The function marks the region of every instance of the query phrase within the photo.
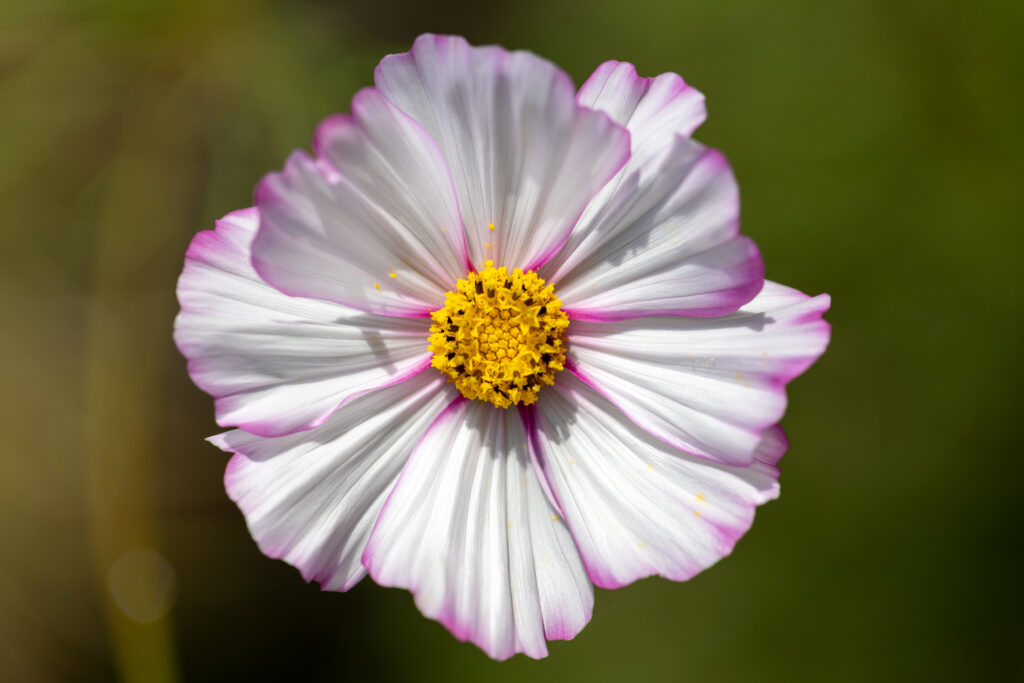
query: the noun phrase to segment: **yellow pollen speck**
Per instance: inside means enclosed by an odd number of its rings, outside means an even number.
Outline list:
[[[485,249],[491,249],[492,247],[493,246],[489,243],[485,243]]]
[[[700,517],[702,516],[702,513],[699,511],[694,510],[694,516],[699,518]]]
[[[442,233],[446,233],[448,232],[447,228],[443,227],[441,229]]]
[[[374,286],[378,292],[381,291],[381,288],[379,284],[378,283],[374,283]]]
[[[389,277],[393,279],[396,278],[397,278],[397,273],[393,271],[389,274]]]
[[[444,306],[432,314],[429,342],[433,366],[447,376],[465,398],[483,400],[503,409],[516,404],[530,405],[535,402],[540,388],[554,383],[554,375],[564,369],[566,344],[565,334],[569,321],[551,287],[533,272],[494,267],[492,261],[486,261],[482,270],[472,272],[457,282],[455,290],[447,293]]]
[[[489,223],[488,225],[488,229],[492,231],[495,230],[495,227],[493,223]]]
[[[554,515],[551,517],[552,521],[560,521],[560,519],[558,516]]]
[[[700,493],[696,494],[695,498],[697,502],[706,502],[706,499],[704,495]]]

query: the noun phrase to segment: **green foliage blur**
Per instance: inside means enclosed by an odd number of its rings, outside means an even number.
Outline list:
[[[433,4],[410,0],[316,1],[0,0],[0,523],[0,679],[11,681],[620,681],[1024,681],[1021,570],[1020,386],[1023,375],[1024,146],[1024,2],[748,0],[538,0]],[[766,506],[733,556],[686,584],[649,579],[615,592],[598,590],[594,620],[574,642],[553,644],[548,660],[496,663],[418,614],[408,594],[364,582],[348,594],[322,593],[290,567],[261,555],[220,483],[227,457],[202,440],[216,431],[211,400],[192,385],[171,340],[175,283],[189,239],[224,213],[248,205],[256,181],[309,141],[318,120],[347,106],[383,54],[404,50],[421,31],[462,33],[472,41],[533,50],[566,68],[578,84],[606,58],[633,61],[644,76],[674,70],[707,95],[710,117],[696,137],[728,154],[740,181],[745,231],[761,245],[770,278],[812,293],[832,293],[833,345],[820,363],[791,386],[782,498]]]

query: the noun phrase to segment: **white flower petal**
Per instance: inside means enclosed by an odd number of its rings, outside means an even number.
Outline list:
[[[494,658],[503,659],[521,651],[534,658],[547,655],[545,640],[572,638],[591,618],[593,591],[568,531],[547,499],[528,456],[526,432],[516,411],[497,409],[488,404],[458,400],[433,424],[406,466],[377,523],[363,559],[375,582],[410,589],[422,613],[443,623],[459,639],[472,641]]]
[[[570,324],[567,360],[571,370],[606,396],[639,425],[672,446],[725,464],[743,466],[752,462],[762,431],[780,420],[786,408],[785,385],[821,356],[828,342],[830,327],[821,317],[831,303],[827,294],[811,298],[795,290],[768,281],[761,294],[735,314],[713,319],[658,317],[619,322],[596,323],[577,321]]]
[[[599,66],[580,89],[576,100],[584,106],[604,112],[630,132],[631,154],[628,162],[612,181],[605,185],[589,204],[566,245],[545,267],[545,272],[558,281],[564,280],[583,260],[599,258],[593,252],[630,225],[626,218],[636,218],[644,212],[635,210],[643,197],[647,204],[660,200],[677,187],[685,176],[688,165],[683,165],[681,176],[679,165],[665,167],[665,158],[676,158],[671,152],[679,137],[687,138],[706,119],[704,96],[676,74],[668,73],[652,78],[640,78],[631,63],[608,61]],[[613,222],[607,214],[615,206],[622,212],[623,204],[633,209],[630,216],[619,216]],[[684,147],[681,154],[692,158],[692,150]]]
[[[175,322],[175,342],[189,361],[189,373],[198,386],[215,397],[217,420],[221,426],[238,426],[258,435],[276,436],[317,426],[340,405],[367,391],[398,382],[424,369],[431,362],[426,342],[429,320],[380,317],[326,302],[287,296],[259,279],[250,262],[250,247],[259,221],[256,208],[235,212],[218,221],[216,230],[199,233],[192,241],[178,286],[181,311]]]
[[[577,105],[573,86],[567,75],[549,62],[527,52],[508,52],[496,46],[473,48],[462,37],[426,35],[419,37],[409,53],[387,56],[376,69],[375,84],[388,98],[427,129],[442,148],[454,179],[473,262],[480,269],[484,260],[493,259],[495,264],[534,270],[553,255],[563,243],[589,200],[618,171],[629,155],[628,134],[605,115]]]
[[[617,588],[652,574],[684,581],[726,556],[752,523],[755,506],[778,496],[776,464],[787,448],[780,428],[768,429],[750,467],[732,468],[687,455],[655,439],[632,422],[595,391],[571,375],[560,379],[531,410],[535,424],[532,443],[535,455],[577,543],[592,581],[600,587]]]
[[[678,135],[690,136],[707,118],[704,95],[688,84],[677,74],[665,73],[655,77],[639,77],[633,64],[611,60],[600,65],[581,87],[577,95],[577,101],[584,106],[607,113],[616,123],[629,127],[634,155],[640,154],[642,158],[660,152]]]
[[[574,318],[609,320],[664,314],[706,317],[732,313],[754,296],[763,282],[763,266],[758,252],[750,240],[738,236],[738,190],[730,168],[722,155],[689,139],[689,135],[705,119],[704,97],[675,74],[663,74],[654,78],[639,78],[632,64],[610,61],[599,67],[579,91],[578,102],[606,113],[631,132],[630,162],[591,201],[564,248],[542,269],[541,276],[556,283],[565,308]]]
[[[324,590],[348,590],[366,574],[360,560],[375,520],[407,458],[429,425],[457,393],[437,373],[423,373],[405,382],[368,394],[341,408],[316,430],[277,438],[261,438],[237,429],[209,439],[223,450],[235,452],[224,475],[228,493],[244,514],[252,536],[266,555],[283,560],[299,569],[306,581],[318,581]]]
[[[764,264],[754,243],[739,234],[738,191],[730,166],[722,155],[681,136],[645,166],[627,168],[611,197],[602,197],[590,207],[558,258],[542,271],[542,276],[555,283],[566,312],[576,319],[618,320],[651,315],[717,316],[731,313],[755,296],[763,284]]]
[[[424,316],[442,303],[444,295],[467,270],[469,263],[451,177],[439,148],[422,127],[387,101],[378,91],[368,88],[359,92],[352,100],[352,115],[336,115],[321,123],[314,146],[322,158],[318,163],[302,153],[293,154],[283,171],[266,176],[256,191],[262,222],[253,250],[253,263],[265,280],[288,294],[330,300],[369,312],[400,316]]]

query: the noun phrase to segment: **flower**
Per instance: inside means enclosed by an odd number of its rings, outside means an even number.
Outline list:
[[[606,62],[577,91],[562,70],[530,53],[471,46],[462,38],[423,35],[409,53],[386,56],[375,71],[375,85],[354,95],[351,115],[332,115],[316,131],[313,156],[296,151],[281,171],[264,177],[256,192],[256,206],[229,214],[190,245],[178,289],[181,308],[174,334],[196,384],[214,397],[218,424],[237,428],[209,439],[232,456],[224,482],[264,554],[287,561],[326,590],[348,590],[368,572],[377,583],[410,589],[420,610],[496,658],[547,655],[546,640],[573,638],[591,618],[594,585],[614,589],[651,574],[684,581],[728,554],[752,522],[755,507],[778,496],[777,463],[788,446],[778,424],[786,406],[785,385],[816,360],[828,344],[827,295],[813,297],[765,280],[755,244],[739,234],[737,185],[724,157],[689,138],[705,116],[703,96],[672,73],[641,79],[628,63]]]

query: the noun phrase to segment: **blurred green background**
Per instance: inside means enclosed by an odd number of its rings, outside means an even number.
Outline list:
[[[443,680],[534,681],[1024,681],[1020,405],[1022,328],[1024,2],[895,1],[561,0],[433,5],[416,1],[210,2],[3,0],[0,4],[0,401],[0,678],[9,681]],[[614,592],[598,591],[594,620],[574,642],[553,644],[548,660],[495,663],[417,613],[408,594],[364,582],[349,594],[321,593],[285,564],[261,557],[220,483],[227,457],[201,440],[215,431],[211,400],[191,385],[171,339],[175,282],[190,237],[230,210],[249,205],[255,181],[309,141],[319,119],[343,109],[382,55],[407,49],[415,35],[428,29],[534,51],[564,66],[579,84],[604,59],[632,60],[644,76],[676,70],[708,96],[710,119],[696,136],[731,157],[743,194],[744,229],[763,249],[770,279],[834,298],[832,347],[820,363],[791,387],[786,426],[793,445],[783,464],[783,496],[766,507],[733,556],[684,585],[653,578]]]

